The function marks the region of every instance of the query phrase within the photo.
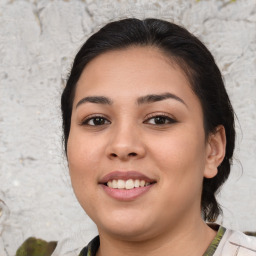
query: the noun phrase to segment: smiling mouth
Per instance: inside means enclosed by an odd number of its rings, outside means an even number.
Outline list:
[[[101,179],[99,183],[103,185],[112,189],[127,190],[146,187],[154,184],[157,181],[150,178],[139,172],[135,171],[115,171],[106,175]]]
[[[135,200],[139,197],[148,192],[153,186],[157,181],[139,172],[135,171],[113,171],[104,176],[99,182],[99,184],[108,196],[116,200],[129,202]]]
[[[148,182],[144,180],[136,179],[130,179],[126,180],[118,179],[114,179],[112,180],[111,180],[106,183],[104,183],[104,185],[114,189],[121,189],[130,190],[135,188],[144,187],[148,186],[155,183],[156,182]]]

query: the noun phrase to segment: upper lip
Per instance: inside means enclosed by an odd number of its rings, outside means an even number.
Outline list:
[[[139,172],[135,171],[113,171],[104,176],[104,177],[100,179],[99,183],[102,184],[107,183],[108,181],[121,179],[122,180],[126,180],[131,179],[136,180],[136,179],[140,180],[144,180],[147,182],[151,183],[156,182],[156,181]]]

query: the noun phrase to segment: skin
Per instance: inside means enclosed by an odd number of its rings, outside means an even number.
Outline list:
[[[225,154],[225,132],[222,126],[216,127],[216,133],[206,137],[203,126],[203,114],[199,99],[193,92],[187,78],[180,68],[169,60],[160,50],[150,47],[131,47],[127,49],[105,53],[92,60],[85,68],[77,84],[72,112],[71,127],[67,148],[68,161],[72,185],[77,198],[83,208],[96,224],[98,228],[101,242],[97,255],[202,255],[210,244],[216,233],[204,223],[201,217],[200,204],[203,177],[212,178],[217,174],[217,168]],[[132,170],[138,171],[156,181],[150,190],[134,200],[127,202],[116,200],[106,194],[99,182],[105,175],[116,170],[126,171]],[[182,100],[170,98],[155,102],[146,102],[138,104],[138,98],[150,94],[172,93]],[[111,104],[103,104],[87,102],[77,105],[83,98],[89,96],[103,96],[111,99]],[[165,124],[159,124],[154,117],[163,115],[168,116],[163,119]],[[102,125],[94,125],[95,119],[89,119],[96,116],[101,116]]]

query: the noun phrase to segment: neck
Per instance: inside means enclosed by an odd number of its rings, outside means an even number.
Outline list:
[[[175,228],[170,228],[167,233],[162,233],[156,236],[141,241],[140,239],[134,240],[121,239],[115,236],[109,235],[99,230],[100,240],[100,247],[97,253],[97,256],[105,256],[109,255],[116,256],[139,256],[141,255],[154,256],[158,255],[193,256],[203,255],[206,250],[216,235],[216,231],[212,230],[201,218],[198,220],[191,220],[184,224],[180,225],[175,224]]]

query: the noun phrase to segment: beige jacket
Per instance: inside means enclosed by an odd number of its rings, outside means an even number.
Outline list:
[[[222,238],[213,256],[256,256],[256,237],[254,237],[248,236],[241,232],[227,229]]]

